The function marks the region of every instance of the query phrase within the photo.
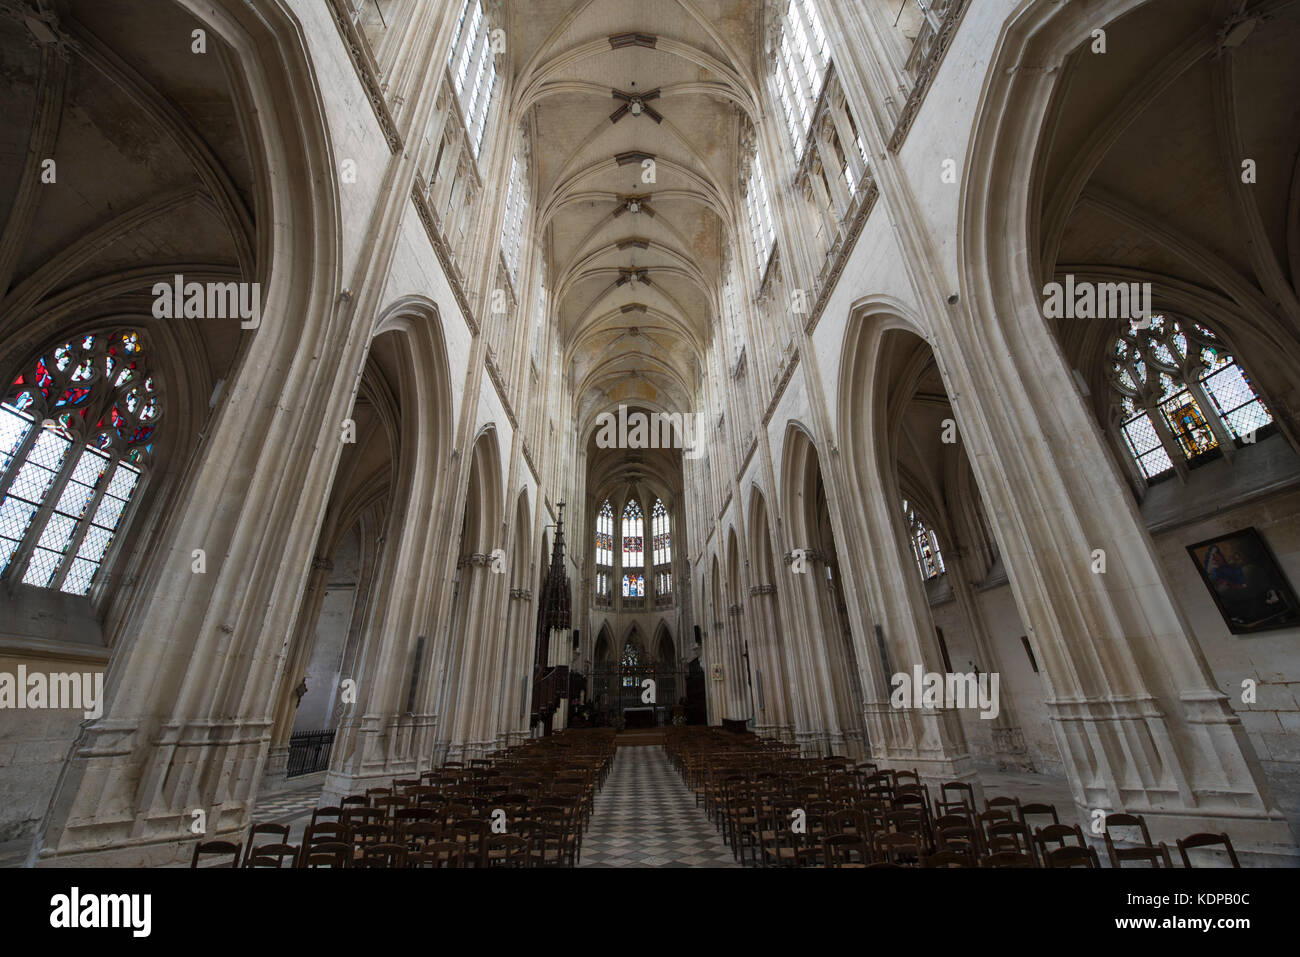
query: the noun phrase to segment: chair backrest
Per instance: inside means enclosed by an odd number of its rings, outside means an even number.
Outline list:
[[[303,840],[304,846],[309,846],[314,844],[335,842],[351,844],[350,829],[346,824],[333,822],[320,822],[322,823],[309,825],[305,830]]]
[[[937,817],[933,822],[936,829],[940,829],[956,827],[969,827],[974,828],[976,824],[975,813],[972,811],[965,813],[953,812]]]
[[[911,808],[913,809],[902,809],[886,812],[884,816],[885,829],[900,833],[910,834],[920,838],[926,834],[927,824],[924,813],[921,809]]]
[[[1035,866],[1035,859],[1030,855],[1013,851],[1003,851],[986,855],[980,862],[980,866],[988,868],[1018,867],[1031,868]]]
[[[451,868],[458,868],[463,866],[463,846],[453,842],[436,842],[422,846],[421,850],[408,853],[407,862],[414,867]]]
[[[1230,839],[1226,833],[1217,834],[1203,833],[1197,833],[1176,841],[1185,868],[1192,868],[1193,864],[1187,852],[1193,849],[1207,847],[1222,847],[1226,853],[1232,868],[1241,868]]]
[[[291,867],[296,865],[300,849],[286,843],[260,845],[245,861],[244,866],[252,868],[265,867],[280,868],[285,866],[286,860]]]
[[[385,814],[382,809],[370,807],[347,807],[343,812],[341,822],[351,828],[366,824],[375,824],[382,823],[385,819]]]
[[[1112,868],[1121,868],[1124,861],[1145,862],[1153,868],[1171,868],[1172,862],[1167,847],[1164,843],[1130,847],[1120,847],[1115,844],[1108,831],[1103,837]]]
[[[329,820],[340,821],[343,812],[340,805],[320,807],[313,809],[311,823],[315,824],[321,821]]]
[[[304,868],[346,868],[352,864],[353,852],[351,845],[338,842],[323,842],[312,845],[304,844],[300,852],[298,867]]]
[[[236,869],[240,863],[241,843],[218,840],[213,841],[199,842],[195,845],[191,864],[191,868],[198,868],[201,856],[209,856],[219,858],[230,857],[230,863],[221,863],[215,866],[228,866]]]
[[[400,868],[405,866],[408,850],[403,844],[385,843],[370,844],[363,847],[361,860],[355,862],[355,866],[385,868]]]
[[[389,829],[387,825],[375,823],[376,824],[361,824],[353,827],[351,836],[354,847],[361,848],[389,842]]]
[[[391,817],[396,810],[410,806],[411,803],[407,797],[392,795],[394,796],[377,796],[372,802],[372,807],[377,810],[381,811],[386,819]]]
[[[349,795],[340,800],[340,806],[345,809],[350,806],[369,807],[369,801],[367,797],[363,795]]]
[[[945,850],[923,857],[922,866],[926,868],[955,867],[972,867],[976,865],[976,860],[969,854],[961,851]]]
[[[1105,815],[1104,824],[1105,833],[1109,834],[1112,828],[1135,827],[1139,828],[1142,837],[1141,844],[1151,846],[1151,840],[1144,817],[1140,815],[1134,815],[1123,812],[1116,812]]]
[[[396,824],[403,825],[419,821],[432,821],[434,817],[434,809],[427,807],[403,807],[395,810],[392,815],[392,819]]]
[[[986,811],[995,809],[1004,808],[1011,809],[1013,817],[1018,817],[1017,811],[1020,807],[1019,799],[1011,796],[998,796],[990,799],[986,799],[985,804]]]
[[[965,854],[974,860],[982,853],[982,843],[979,833],[976,828],[967,824],[939,828],[936,837],[936,844],[940,850],[947,850]]]
[[[1069,846],[1068,841],[1073,840],[1073,846],[1080,847],[1087,846],[1082,830],[1078,825],[1051,824],[1045,827],[1038,828],[1034,830],[1035,841],[1042,852],[1046,853],[1051,849],[1048,845],[1056,845],[1057,848]]]
[[[905,783],[920,784],[919,774],[914,770],[895,770],[893,773],[894,784],[896,789]]]
[[[1042,856],[1046,868],[1061,868],[1084,867],[1090,869],[1100,869],[1100,864],[1098,856],[1094,848],[1079,846],[1061,846],[1050,850],[1045,847]]]
[[[1050,816],[1053,825],[1059,825],[1060,823],[1056,809],[1054,805],[1045,803],[1032,803],[1023,805],[1019,809],[1019,817],[1021,822],[1029,826],[1028,817]]]

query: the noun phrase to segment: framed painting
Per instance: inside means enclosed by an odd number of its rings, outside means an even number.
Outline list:
[[[1279,629],[1300,624],[1300,602],[1263,538],[1253,526],[1192,545],[1187,549],[1232,634],[1249,634]]]

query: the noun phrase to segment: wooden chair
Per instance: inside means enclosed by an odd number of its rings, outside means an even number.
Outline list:
[[[228,866],[232,868],[239,868],[242,843],[217,840],[212,841],[199,842],[195,845],[190,868],[199,868],[200,857],[207,856],[222,858],[229,855],[231,859],[229,864],[220,864],[215,866]]]
[[[408,849],[399,843],[384,843],[368,844],[363,846],[361,858],[354,860],[353,866],[365,868],[405,868],[408,853]]]
[[[1232,844],[1227,834],[1196,833],[1186,838],[1177,840],[1177,846],[1185,868],[1193,868],[1188,850],[1205,847],[1222,847],[1228,857],[1231,868],[1241,868]]]
[[[998,821],[989,824],[985,831],[986,849],[991,853],[1010,851],[1035,857],[1033,841],[1026,827],[1018,821]]]
[[[772,802],[766,809],[765,817],[759,835],[763,867],[796,867],[800,864],[798,852],[800,844],[792,829],[792,818],[797,806],[790,800],[778,800]]]
[[[822,859],[824,868],[864,868],[872,862],[870,847],[863,835],[848,833],[839,833],[830,835],[822,839]]]
[[[361,824],[352,828],[351,835],[351,841],[354,851],[353,855],[354,859],[361,859],[367,847],[390,843],[390,832],[388,826],[383,824]]]
[[[1145,862],[1152,868],[1173,867],[1166,844],[1152,845],[1145,819],[1141,816],[1120,812],[1106,815],[1103,838],[1112,868],[1121,868],[1124,861]],[[1141,843],[1130,846],[1120,846],[1112,834],[1112,828],[1131,828],[1138,827],[1142,839]]]
[[[935,808],[935,816],[940,817],[946,814],[965,809],[972,817],[976,811],[976,806],[973,788],[968,782],[952,781],[941,784],[940,793]]]
[[[247,866],[254,853],[257,835],[265,834],[274,836],[277,840],[266,842],[268,844],[282,844],[287,843],[290,831],[289,826],[272,823],[255,823],[250,827],[245,844],[245,849],[242,865]]]
[[[474,867],[483,866],[483,857],[486,837],[489,833],[489,821],[471,818],[458,820],[444,834],[463,848],[463,866]]]
[[[902,832],[875,834],[874,839],[873,856],[876,862],[891,863],[899,865],[918,865],[923,855],[920,840],[916,834]]]
[[[532,831],[533,837],[531,851],[533,867],[562,867],[571,866],[570,848],[572,843],[570,833],[572,816],[568,808],[551,804],[543,804],[536,808]]]
[[[484,862],[487,867],[527,867],[529,862],[529,843],[523,836],[508,834],[489,834],[484,845]]]
[[[1084,848],[1088,846],[1080,826],[1076,825],[1053,824],[1035,830],[1034,835],[1039,858],[1045,866],[1051,866],[1046,863],[1048,857],[1053,851],[1072,846],[1078,848]]]

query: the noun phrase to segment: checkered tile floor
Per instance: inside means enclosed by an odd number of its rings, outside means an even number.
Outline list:
[[[735,859],[702,808],[696,808],[694,796],[668,762],[665,752],[660,747],[619,747],[611,773],[595,802],[591,824],[583,838],[580,867],[737,867]]]
[[[311,814],[320,800],[321,788],[306,788],[301,791],[284,791],[259,798],[256,809],[252,812],[252,819],[259,823],[290,824],[295,820]]]

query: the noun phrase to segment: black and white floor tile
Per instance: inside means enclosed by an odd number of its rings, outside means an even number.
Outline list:
[[[580,867],[738,867],[737,862],[701,806],[697,809],[694,794],[686,787],[660,747],[620,747],[616,753],[615,762],[608,779],[596,799],[591,824],[584,835]]]

